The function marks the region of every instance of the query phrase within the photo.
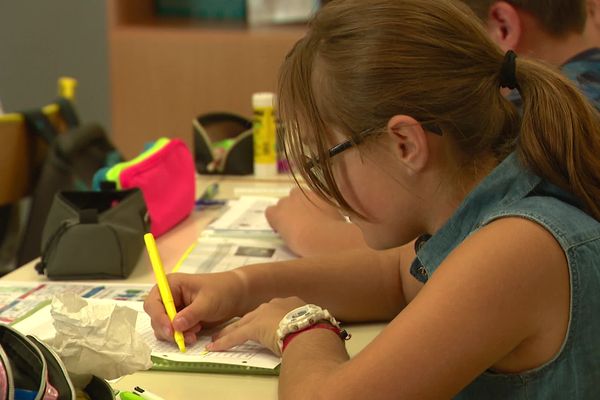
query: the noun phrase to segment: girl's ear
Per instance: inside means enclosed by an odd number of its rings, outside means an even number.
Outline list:
[[[410,116],[402,115],[396,115],[389,120],[387,127],[387,132],[391,140],[396,159],[400,161],[406,168],[409,173],[412,174],[419,172],[426,166],[429,159],[429,145],[427,139],[427,134],[420,123]]]

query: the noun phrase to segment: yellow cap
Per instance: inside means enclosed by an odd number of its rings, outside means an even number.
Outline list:
[[[75,95],[75,89],[77,85],[77,80],[73,78],[69,77],[60,77],[58,81],[58,92],[59,96],[72,100],[74,99]]]

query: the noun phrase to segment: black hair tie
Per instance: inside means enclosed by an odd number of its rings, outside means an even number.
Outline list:
[[[519,90],[519,87],[516,76],[516,61],[517,55],[514,51],[510,50],[505,54],[500,73],[500,87],[503,88],[515,89]]]

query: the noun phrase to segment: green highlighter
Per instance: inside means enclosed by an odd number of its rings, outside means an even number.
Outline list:
[[[144,400],[142,397],[135,393],[126,391],[120,391],[118,395],[120,400]]]

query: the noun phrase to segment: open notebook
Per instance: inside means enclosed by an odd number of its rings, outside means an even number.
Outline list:
[[[72,291],[79,294],[94,293],[94,295],[86,296],[90,301],[107,302],[118,301],[119,305],[130,307],[138,312],[136,330],[151,348],[153,365],[152,369],[178,371],[274,375],[278,375],[280,359],[265,348],[257,344],[249,343],[237,347],[225,352],[206,352],[205,347],[209,342],[212,331],[207,331],[194,346],[188,346],[186,353],[180,353],[176,345],[172,343],[160,341],[155,338],[150,323],[150,319],[143,310],[143,303],[139,301],[128,301],[119,294],[134,290],[139,295],[142,290],[147,293],[152,285],[138,285],[129,290],[123,285],[98,285],[51,283],[40,285],[33,285],[29,283],[16,284],[12,283],[13,291],[18,297],[8,301],[14,307],[12,324],[15,328],[25,334],[35,335],[43,341],[54,337],[55,333],[50,312],[49,295],[64,291]],[[0,294],[4,291],[4,301],[8,299],[9,288],[1,284]],[[15,287],[23,289],[14,291]]]

